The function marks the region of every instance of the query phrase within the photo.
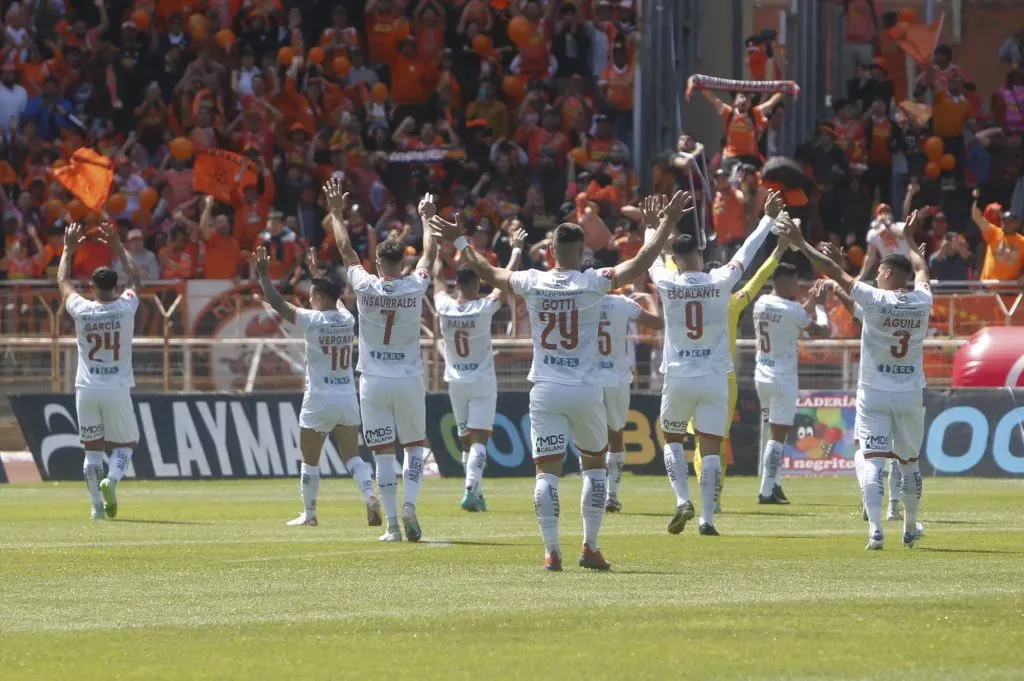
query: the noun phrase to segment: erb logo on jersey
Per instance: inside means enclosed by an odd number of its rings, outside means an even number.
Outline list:
[[[387,444],[394,441],[393,431],[391,426],[383,426],[383,427],[372,429],[365,429],[363,435],[365,444],[369,447],[383,444]]]
[[[566,436],[562,434],[546,436],[538,436],[535,438],[534,449],[535,453],[558,453],[564,451],[566,447]]]

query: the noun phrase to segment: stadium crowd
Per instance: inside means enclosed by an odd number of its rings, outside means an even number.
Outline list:
[[[422,194],[435,192],[446,214],[466,213],[474,244],[488,259],[507,261],[510,234],[521,225],[528,232],[527,266],[549,267],[549,233],[564,218],[583,224],[598,260],[609,265],[638,251],[643,239],[636,208],[638,181],[631,149],[638,21],[633,1],[585,0],[377,0],[341,2],[260,0],[184,2],[37,0],[8,5],[0,51],[0,182],[4,182],[2,273],[8,279],[54,278],[66,221],[84,211],[46,172],[63,164],[75,148],[87,144],[114,159],[115,179],[108,208],[147,280],[193,278],[230,279],[253,277],[249,253],[258,243],[268,246],[275,281],[301,277],[306,246],[319,248],[322,262],[338,264],[318,187],[328,178],[342,175],[356,203],[351,227],[357,252],[371,268],[377,243],[388,238],[401,239],[414,263],[423,228],[414,205]],[[843,245],[852,270],[892,243],[905,208],[927,209],[933,270],[937,279],[1019,279],[1024,265],[1024,237],[1018,231],[1024,208],[1024,74],[1018,33],[993,56],[993,67],[1006,69],[1006,85],[997,93],[978,93],[943,44],[912,87],[902,77],[906,57],[881,30],[902,18],[889,12],[872,25],[871,56],[794,159],[806,176],[804,223],[809,236]],[[723,117],[724,151],[708,161],[712,197],[695,186],[722,250],[736,246],[756,221],[768,187],[759,171],[776,150],[785,97],[730,99],[705,91]],[[227,202],[193,191],[195,153],[212,147],[244,155],[246,175]],[[657,192],[688,188],[704,146],[684,133],[677,149],[650,161]],[[755,79],[784,77],[785,59],[770,30],[747,40],[749,74]],[[75,275],[82,278],[113,259],[106,245],[91,240],[76,254]],[[443,253],[446,275],[454,277],[455,253]],[[983,210],[973,210],[975,190]]]

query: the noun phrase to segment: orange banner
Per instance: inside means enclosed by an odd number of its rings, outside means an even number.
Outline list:
[[[913,23],[899,22],[892,28],[886,31],[887,35],[897,43],[899,47],[920,65],[926,66],[931,63],[934,51],[938,43],[944,20],[944,13],[929,25]]]
[[[241,155],[217,149],[207,149],[199,152],[196,156],[193,172],[193,190],[210,195],[225,203],[233,204],[239,195],[235,188],[243,187],[257,182],[257,176],[250,163]]]
[[[93,211],[101,211],[107,200],[113,179],[113,165],[110,159],[87,147],[82,147],[75,151],[66,165],[50,171],[55,179],[88,208]]]

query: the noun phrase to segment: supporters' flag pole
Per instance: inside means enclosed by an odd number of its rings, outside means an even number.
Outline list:
[[[679,154],[689,159],[691,163],[687,176],[690,194],[696,202],[695,186],[693,179],[694,171],[699,175],[704,193],[704,202],[710,194],[710,187],[707,177],[707,168],[706,157],[702,151],[699,159],[692,154],[680,151]],[[706,212],[702,203],[696,211],[696,237],[701,251],[707,248],[707,237],[705,227]]]

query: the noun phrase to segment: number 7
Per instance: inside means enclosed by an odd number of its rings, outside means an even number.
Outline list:
[[[380,313],[386,316],[385,329],[382,341],[384,345],[390,345],[390,342],[396,314],[396,310],[380,310]]]

